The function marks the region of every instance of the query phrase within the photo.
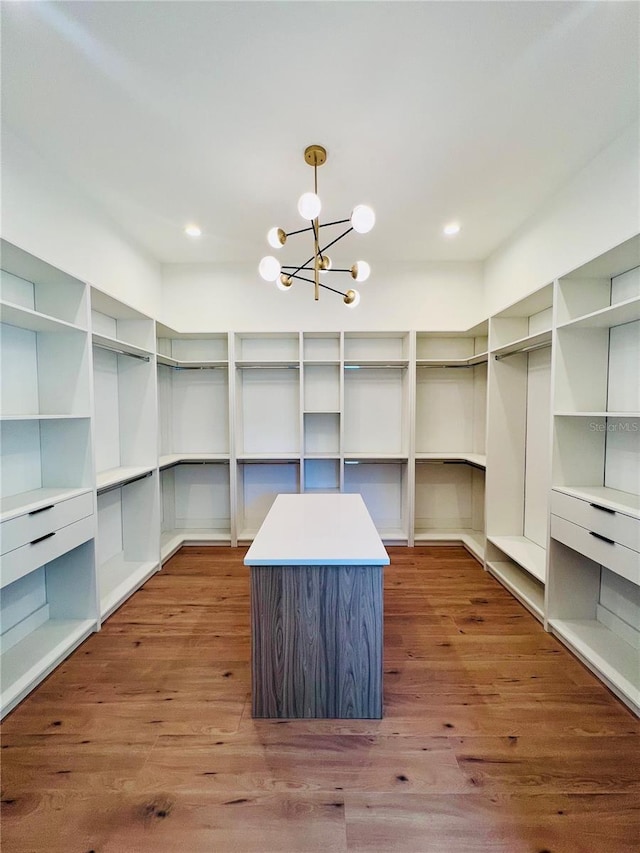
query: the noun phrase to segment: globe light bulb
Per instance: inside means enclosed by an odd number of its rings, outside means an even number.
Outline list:
[[[375,223],[375,214],[372,208],[365,205],[357,205],[354,209],[351,215],[351,224],[354,230],[359,233],[368,233],[373,227]]]
[[[457,222],[450,222],[443,227],[443,233],[447,236],[454,236],[459,233],[460,229],[460,224]]]
[[[355,308],[359,304],[360,300],[360,295],[358,291],[350,289],[348,290],[343,298],[343,300],[347,306],[351,308]]]
[[[307,220],[313,220],[317,218],[321,209],[321,202],[319,197],[315,193],[307,192],[301,196],[298,202],[298,211],[302,217]]]
[[[279,261],[273,256],[265,256],[260,262],[258,269],[259,274],[264,280],[269,282],[276,281],[281,271],[281,266]]]
[[[351,276],[358,282],[364,282],[369,278],[371,270],[370,266],[366,261],[358,260],[351,268]]]
[[[283,229],[276,227],[272,227],[267,234],[267,240],[270,246],[274,248],[279,249],[285,244],[287,236]]]

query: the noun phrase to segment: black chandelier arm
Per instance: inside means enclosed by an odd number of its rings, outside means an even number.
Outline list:
[[[325,223],[319,223],[317,228],[322,228],[331,226],[339,224],[344,224],[351,221],[348,219],[343,219]],[[313,229],[313,225],[306,228],[292,231],[288,232],[285,232],[287,238],[301,233],[305,233]]]
[[[330,291],[342,296],[346,296],[347,294],[340,291],[320,282],[319,281],[319,286]],[[292,278],[308,282],[308,283],[315,284],[315,281],[299,275],[291,274],[288,278]]]
[[[340,235],[332,241],[323,247],[319,250],[319,254],[323,255],[326,250],[343,238],[353,230],[353,227],[350,227]],[[309,259],[313,261],[313,258]]]

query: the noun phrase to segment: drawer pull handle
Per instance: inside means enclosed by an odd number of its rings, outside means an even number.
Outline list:
[[[599,505],[595,503],[590,503],[591,507],[604,512],[611,514],[616,514],[616,511],[610,508]]]
[[[30,542],[31,545],[34,545],[49,538],[54,536],[55,535],[55,531],[53,531],[38,538]]]
[[[29,517],[40,513],[54,508],[54,505],[49,505],[35,510],[28,513]]]
[[[595,532],[590,531],[590,535],[596,538],[609,544],[615,545],[615,541]]]

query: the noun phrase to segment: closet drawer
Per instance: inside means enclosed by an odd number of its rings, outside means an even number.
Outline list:
[[[598,531],[590,531],[578,525],[557,516],[551,514],[551,538],[561,542],[635,584],[640,585],[640,555],[635,551],[612,541],[605,541],[594,534]]]
[[[0,540],[1,546],[0,553],[5,554],[29,543],[39,538],[88,516],[93,513],[93,493],[88,492],[21,516],[4,521],[0,528]]]
[[[551,492],[551,512],[555,515],[573,522],[587,529],[598,533],[636,551],[640,551],[640,521],[634,517],[618,512],[609,511],[585,500],[556,491]]]
[[[4,587],[88,540],[94,536],[94,517],[92,515],[57,530],[44,534],[44,538],[38,538],[25,545],[6,554],[2,557],[0,573],[0,586]]]

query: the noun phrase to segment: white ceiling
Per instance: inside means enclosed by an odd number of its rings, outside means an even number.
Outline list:
[[[264,234],[272,224],[290,230],[304,226],[296,211],[297,196],[312,187],[313,171],[303,161],[303,149],[312,142],[325,145],[329,162],[318,171],[319,188],[327,218],[344,219],[358,201],[373,205],[377,214],[376,229],[348,251],[369,260],[484,259],[593,157],[638,118],[638,2],[304,2],[24,2],[2,3],[2,124],[58,170],[68,175],[151,255],[164,262],[258,260],[267,250]],[[464,228],[456,239],[442,237],[442,225],[455,217]],[[199,242],[185,238],[182,228],[193,219],[205,232]]]

